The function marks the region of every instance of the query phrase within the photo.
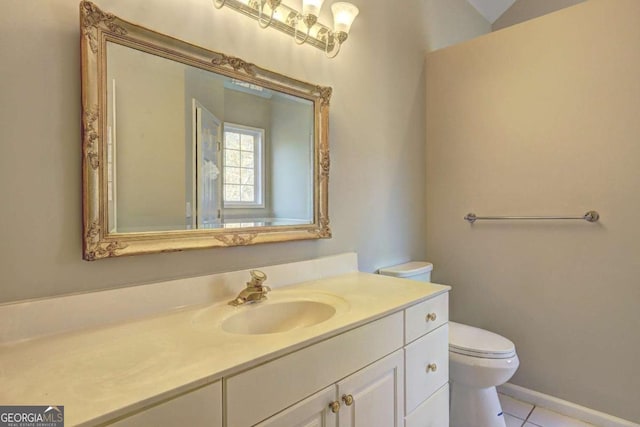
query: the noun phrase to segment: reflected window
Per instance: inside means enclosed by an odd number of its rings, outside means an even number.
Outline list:
[[[240,207],[244,208],[251,207],[264,208],[264,161],[263,157],[264,147],[264,130],[235,124],[225,123],[224,128],[223,150],[224,186],[224,208]]]

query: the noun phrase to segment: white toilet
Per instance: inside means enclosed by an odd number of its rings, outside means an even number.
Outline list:
[[[519,366],[519,361],[513,342],[497,334],[481,329],[449,321],[449,361],[451,393],[450,408],[450,427],[506,427],[500,402],[497,395],[496,386],[503,384],[511,378]]]
[[[478,328],[449,321],[449,361],[450,383],[450,427],[505,427],[504,417],[495,386],[503,384],[511,378],[519,366],[519,361],[513,342],[497,334]],[[429,282],[433,265],[425,262],[411,262],[396,266],[380,269],[379,274]]]

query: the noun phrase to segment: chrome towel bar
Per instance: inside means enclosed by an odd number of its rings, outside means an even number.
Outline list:
[[[481,216],[477,216],[473,213],[469,213],[463,218],[467,221],[472,224],[477,220],[584,220],[591,223],[599,221],[599,216],[598,212],[592,210],[587,212],[582,216],[576,216],[572,217],[566,216]]]

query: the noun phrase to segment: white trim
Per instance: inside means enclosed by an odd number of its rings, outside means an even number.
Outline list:
[[[498,391],[501,393],[519,400],[528,403],[556,412],[563,415],[596,425],[600,427],[640,427],[640,424],[635,423],[567,401],[513,384],[507,383],[498,387]]]
[[[19,341],[64,332],[69,332],[139,319],[184,307],[209,304],[232,299],[245,285],[249,277],[248,269],[199,277],[180,279],[116,289],[19,302],[0,305],[0,344]],[[344,253],[342,254],[284,264],[256,267],[268,274],[267,284],[273,288],[350,273],[358,271],[357,253]]]

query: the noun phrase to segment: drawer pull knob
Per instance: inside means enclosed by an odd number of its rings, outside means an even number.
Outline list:
[[[354,399],[352,395],[343,395],[342,397],[342,401],[348,406],[350,406],[354,403]]]
[[[329,406],[329,407],[333,413],[338,413],[340,409],[340,402],[338,401],[333,401]]]
[[[426,321],[435,321],[437,318],[437,316],[435,312],[431,313],[428,313],[426,316]]]
[[[432,372],[436,372],[437,370],[437,365],[436,363],[432,363],[427,365],[426,370],[427,373]]]

